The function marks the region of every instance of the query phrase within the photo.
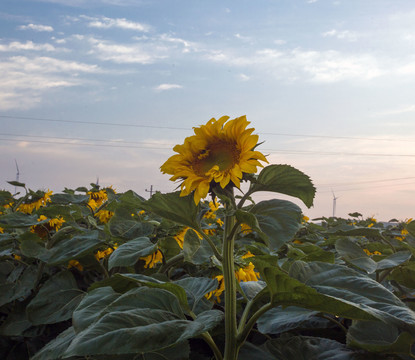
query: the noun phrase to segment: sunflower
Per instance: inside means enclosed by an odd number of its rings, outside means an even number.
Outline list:
[[[217,120],[213,118],[204,125],[194,128],[195,135],[185,138],[184,144],[175,146],[173,150],[178,153],[170,157],[160,168],[163,173],[173,175],[170,180],[175,181],[179,179],[184,181],[181,184],[181,196],[187,196],[194,190],[194,200],[197,205],[202,198],[207,196],[212,182],[218,183],[223,189],[230,183],[239,188],[244,173],[255,173],[258,166],[263,166],[259,161],[267,162],[265,156],[260,152],[254,150],[258,143],[258,135],[252,135],[254,128],[246,128],[250,124],[247,120],[245,115],[228,121],[229,116],[224,116]]]

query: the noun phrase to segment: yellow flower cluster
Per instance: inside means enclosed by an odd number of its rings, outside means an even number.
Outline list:
[[[0,229],[0,233],[4,233],[4,230],[1,226]]]
[[[160,250],[157,250],[156,252],[145,257],[144,257],[140,259],[145,261],[145,265],[143,266],[146,268],[153,268],[157,263],[161,263],[163,259],[163,256]]]
[[[43,197],[37,200],[30,203],[23,203],[18,206],[17,211],[19,211],[27,214],[31,214],[34,210],[38,210],[39,208],[44,206],[49,202],[51,201],[50,196],[51,196],[53,192],[48,190],[48,191],[44,193]]]
[[[78,263],[80,262],[76,260],[70,260],[68,263],[68,269],[73,268],[71,267],[76,268],[80,271],[83,271],[84,268],[83,268],[82,264]]]
[[[363,250],[368,256],[377,255],[382,255],[381,252],[377,251],[371,252],[367,249],[365,247]]]
[[[242,223],[241,226],[241,230],[242,234],[246,235],[250,233],[252,233],[253,230],[252,230],[250,226],[244,223]]]
[[[111,219],[114,214],[112,211],[110,211],[102,209],[103,210],[99,210],[94,216],[99,218],[100,222],[104,224],[109,223],[107,222]]]
[[[258,281],[260,276],[255,270],[254,266],[251,261],[248,265],[235,271],[235,276],[238,282]],[[225,290],[225,286],[224,279],[223,275],[219,275],[214,278],[218,281],[218,288],[215,290],[205,295],[206,299],[210,299],[214,296],[216,297],[216,301],[220,304],[220,297]],[[249,252],[241,258],[254,256],[254,255]]]
[[[88,202],[88,204],[94,211],[104,203],[108,198],[108,196],[105,189],[101,189],[103,190],[95,191],[91,191],[87,193],[90,197],[90,199]]]
[[[112,247],[114,248],[109,247],[106,249],[102,251],[98,250],[96,254],[94,255],[97,260],[99,261],[104,258],[108,257],[117,247],[117,244],[116,244]]]

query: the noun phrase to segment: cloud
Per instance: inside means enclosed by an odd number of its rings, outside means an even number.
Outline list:
[[[22,43],[17,41],[4,45],[0,44],[0,52],[24,51],[28,50],[37,51],[44,51],[51,52],[56,50],[56,48],[52,45],[47,43],[43,44],[36,44],[31,41],[26,41],[26,43]]]
[[[91,37],[88,40],[92,47],[89,53],[96,55],[100,60],[109,61],[121,64],[128,63],[149,64],[153,63],[158,59],[167,57],[165,49],[161,49],[150,45],[144,45],[139,43],[125,44],[121,44],[105,40],[102,40]]]
[[[385,116],[398,115],[408,113],[415,112],[415,105],[408,105],[410,106],[405,106],[393,109],[385,110],[378,112],[377,112],[372,115],[376,117],[379,116]]]
[[[231,52],[217,51],[213,51],[206,55],[208,60],[219,63],[242,67],[252,67],[259,71],[265,69],[277,78],[290,81],[303,80],[321,83],[330,83],[348,80],[369,80],[381,76],[384,72],[381,68],[376,58],[367,54],[345,54],[334,50],[324,51],[319,51],[296,49],[286,51],[282,51],[273,49],[263,49],[252,53],[246,54],[238,54]]]
[[[30,23],[31,24],[19,26],[18,29],[23,30],[33,30],[39,32],[50,32],[54,31],[53,27],[52,26],[44,25],[38,25]]]
[[[356,41],[359,37],[360,36],[356,33],[351,31],[345,30],[341,31],[334,29],[331,30],[326,32],[325,32],[321,35],[324,37],[335,37],[338,39],[350,41]]]
[[[147,32],[150,30],[150,26],[145,24],[128,20],[124,18],[119,18],[97,17],[92,17],[81,15],[80,17],[89,21],[87,26],[100,29],[120,28],[119,29],[131,30],[143,32]]]
[[[179,89],[183,88],[183,86],[176,84],[172,84],[164,83],[166,84],[161,84],[156,87],[155,88],[156,91],[163,91],[175,89]]]
[[[21,109],[27,109],[35,107],[42,102],[43,98],[49,90],[53,89],[77,86],[84,84],[87,80],[79,78],[79,74],[87,74],[103,72],[98,66],[73,61],[61,60],[49,57],[35,57],[31,58],[23,56],[15,56],[0,61],[0,82],[2,85],[2,91],[0,95],[0,110]]]
[[[238,75],[238,79],[242,81],[246,81],[250,80],[250,77],[247,75],[242,73]]]

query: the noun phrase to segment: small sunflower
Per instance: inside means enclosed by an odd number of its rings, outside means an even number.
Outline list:
[[[245,115],[228,121],[229,116],[224,116],[217,120],[213,118],[204,125],[194,128],[195,135],[185,138],[184,144],[175,146],[173,150],[178,153],[170,157],[160,168],[163,173],[173,175],[170,180],[175,181],[179,179],[184,181],[181,184],[181,196],[187,196],[194,190],[194,200],[197,205],[203,197],[207,196],[212,182],[218,183],[223,189],[230,183],[239,188],[244,173],[255,173],[258,166],[263,166],[260,161],[267,162],[265,156],[260,152],[254,150],[258,143],[258,135],[252,135],[254,128],[246,128],[250,124],[247,120]]]

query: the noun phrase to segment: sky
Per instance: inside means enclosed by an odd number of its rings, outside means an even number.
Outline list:
[[[1,0],[0,8],[0,188],[14,192],[15,188],[6,182],[17,179],[16,162],[19,170],[19,180],[32,189],[60,191],[98,182],[102,187],[111,185],[119,192],[133,190],[147,199],[152,191],[171,192],[178,186],[158,169],[175,152],[171,149],[193,133],[192,127],[204,125],[210,118],[247,116],[263,144],[259,148],[272,164],[289,164],[309,175],[317,189],[313,208],[308,209],[297,199],[266,193],[257,194],[256,201],[277,197],[295,202],[309,218],[336,216],[345,217],[354,212],[385,221],[392,219],[404,220],[415,216],[415,2],[411,0],[242,0],[235,1],[202,0]]]

